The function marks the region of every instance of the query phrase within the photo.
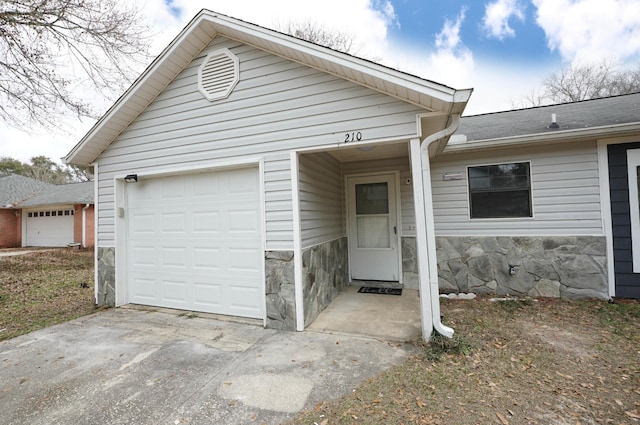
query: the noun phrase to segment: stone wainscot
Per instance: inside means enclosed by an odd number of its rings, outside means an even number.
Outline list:
[[[437,237],[437,249],[439,285],[441,292],[471,292],[481,294],[493,294],[576,299],[594,298],[608,299],[608,292],[605,238],[596,236],[556,237],[444,237]]]

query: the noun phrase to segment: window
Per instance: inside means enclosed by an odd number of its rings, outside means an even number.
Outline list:
[[[506,164],[471,167],[468,168],[468,176],[470,200],[470,210],[471,218],[505,218],[532,217],[530,173],[530,163],[523,162]]]

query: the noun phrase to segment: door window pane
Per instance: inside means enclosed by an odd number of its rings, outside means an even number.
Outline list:
[[[390,248],[390,241],[389,220],[388,216],[365,216],[357,217],[357,242],[358,248]]]
[[[356,198],[356,215],[367,214],[388,214],[389,210],[387,182],[383,182],[379,183],[359,184],[355,184]]]

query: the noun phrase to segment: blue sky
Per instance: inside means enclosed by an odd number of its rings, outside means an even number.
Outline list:
[[[550,51],[546,44],[545,33],[539,26],[535,25],[535,8],[525,2],[521,2],[520,16],[512,16],[505,21],[512,31],[511,35],[505,34],[500,38],[488,30],[483,21],[489,2],[463,0],[433,1],[400,0],[392,2],[399,23],[390,27],[390,38],[400,44],[405,44],[419,50],[428,50],[432,48],[433,42],[447,21],[455,22],[462,16],[460,28],[460,39],[478,57],[499,62],[518,61],[536,66],[541,62],[557,62],[560,58],[558,54]]]
[[[325,29],[351,33],[360,55],[412,74],[456,88],[473,88],[474,92],[465,112],[466,115],[507,110],[521,106],[523,96],[539,90],[541,81],[550,73],[575,64],[600,63],[605,61],[620,68],[640,67],[640,0],[324,0],[320,2],[287,0],[119,0],[137,5],[154,33],[154,54],[158,54],[201,9],[205,8],[267,27],[276,28],[290,21],[311,20]],[[7,127],[0,123],[0,156],[10,156],[25,161],[32,156],[44,154],[55,160],[67,154],[94,122],[86,119],[80,121],[71,115],[63,120],[67,133],[35,128],[28,132]],[[99,111],[105,111],[121,93],[114,93],[112,99],[95,98],[91,100]]]

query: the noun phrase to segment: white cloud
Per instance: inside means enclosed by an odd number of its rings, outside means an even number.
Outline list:
[[[483,19],[483,28],[487,34],[487,36],[501,40],[508,37],[515,37],[515,32],[509,24],[510,18],[515,18],[524,22],[525,16],[522,7],[516,0],[497,0],[486,5],[485,12]]]
[[[565,61],[584,64],[601,62],[605,60],[622,63],[637,60],[640,56],[640,2],[636,0],[531,0],[537,9],[537,24],[545,31],[549,48],[559,53]]]
[[[454,21],[446,20],[441,31],[436,35],[435,44],[436,50],[429,55],[428,78],[440,82],[456,87],[469,85],[464,82],[468,80],[474,68],[474,60],[472,52],[466,47],[462,41],[460,34],[460,30],[465,18],[466,10],[464,7]]]
[[[163,28],[160,48],[165,47],[171,40],[201,9],[206,8],[219,13],[269,28],[274,28],[292,21],[304,21],[309,19],[325,28],[351,34],[355,37],[354,44],[362,48],[357,54],[369,57],[381,57],[387,46],[387,29],[392,25],[397,25],[397,18],[391,2],[387,0],[326,0],[322,2],[302,2],[298,0],[273,0],[269,1],[217,0],[214,4],[205,0],[172,0],[171,6],[181,11],[180,19],[167,20],[168,7],[163,0],[146,0],[154,6],[145,9],[156,28]]]

